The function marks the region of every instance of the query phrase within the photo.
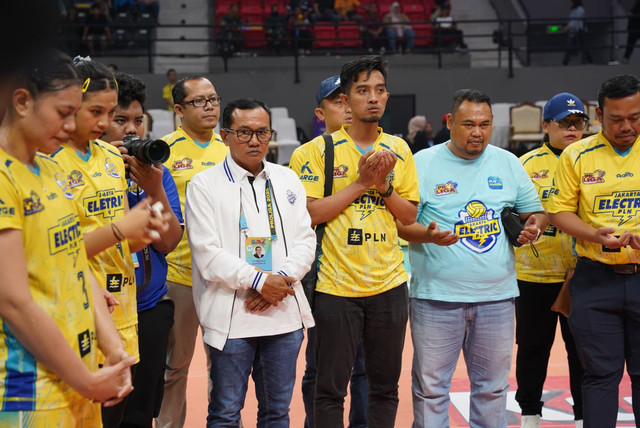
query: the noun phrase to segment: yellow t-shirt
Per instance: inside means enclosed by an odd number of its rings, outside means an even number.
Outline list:
[[[555,283],[564,281],[566,270],[571,267],[575,266],[576,259],[572,249],[573,243],[572,237],[549,224],[544,233],[534,245],[538,253],[537,258],[530,245],[524,245],[515,249],[517,278],[525,281],[541,283]],[[546,209],[552,188],[554,174],[558,164],[558,158],[546,144],[541,147],[533,150],[522,156],[520,160],[532,181],[543,205]]]
[[[169,83],[169,84],[165,85],[162,90],[162,96],[164,100],[169,99],[173,101],[172,92],[173,85]],[[173,104],[172,102],[172,105],[168,105],[167,107],[169,111],[173,112],[174,111]]]
[[[68,191],[72,193],[78,207],[83,233],[88,233],[124,217],[127,186],[124,163],[118,149],[100,140],[89,141],[89,149],[86,155],[82,155],[72,147],[65,143],[51,157],[62,166],[67,176]],[[92,269],[100,286],[114,295],[120,303],[114,310],[112,315],[116,328],[121,331],[137,325],[137,312],[135,274],[135,269],[127,239],[92,257],[89,261]],[[128,334],[124,341],[127,352],[131,355],[138,356],[138,348],[137,337],[130,338]]]
[[[403,254],[398,242],[398,235],[394,217],[386,208],[384,200],[372,186],[337,216],[327,223],[322,244],[322,253],[319,258],[319,275],[316,290],[323,293],[348,297],[363,297],[381,294],[408,280],[403,264]],[[379,127],[379,135],[371,149],[378,151],[385,148],[395,153],[398,160],[388,177],[399,195],[413,202],[419,201],[416,167],[410,150],[405,140],[383,133]],[[291,167],[299,175],[309,198],[324,198],[324,138],[320,136],[302,146]],[[331,135],[334,143],[333,195],[343,189],[358,178],[358,162],[362,154],[347,132],[347,125]]]
[[[169,169],[174,179],[179,195],[181,207],[183,214],[186,195],[186,189],[189,182],[195,174],[205,170],[218,163],[223,161],[228,152],[228,148],[214,131],[209,142],[195,142],[180,126],[176,131],[161,138],[170,145],[171,155],[164,165]],[[167,280],[184,285],[191,286],[191,256],[186,229],[177,247],[165,257],[168,263]]]
[[[640,234],[640,174],[636,168],[640,163],[640,138],[636,140],[633,146],[623,155],[619,154],[600,132],[568,147],[560,157],[554,181],[554,191],[547,207],[548,213],[569,212],[576,213],[583,221],[595,228],[608,227],[616,229],[615,235],[619,235],[627,231],[636,234]],[[593,242],[576,239],[576,253],[580,256],[608,264],[640,263],[640,251],[628,247],[612,250]]]
[[[65,175],[59,165],[44,155],[36,155],[35,163],[38,169],[34,171],[0,149],[0,230],[13,229],[22,231],[24,256],[27,263],[29,289],[33,300],[51,316],[66,340],[91,371],[97,371],[95,326],[94,322],[89,267],[78,214],[71,192],[65,189]],[[0,411],[35,410],[48,410],[64,408],[85,399],[38,361],[23,347],[5,323],[1,321],[0,327]]]

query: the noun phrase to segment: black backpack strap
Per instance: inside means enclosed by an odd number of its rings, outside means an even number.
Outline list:
[[[324,172],[324,197],[329,197],[332,193],[333,176],[334,154],[334,149],[332,136],[329,134],[324,134],[323,138],[325,142],[325,154],[324,159],[325,163]],[[326,223],[326,222],[316,225],[317,242],[320,244],[322,240]]]

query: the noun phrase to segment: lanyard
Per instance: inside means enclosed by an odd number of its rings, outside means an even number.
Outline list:
[[[277,233],[275,225],[275,219],[272,200],[272,191],[271,184],[270,180],[267,180],[265,186],[265,199],[267,207],[267,213],[269,222],[270,234],[273,241],[277,241]],[[240,192],[241,205],[240,206],[240,227],[241,231],[247,233],[248,229],[248,225],[246,217],[244,213],[242,202],[242,189]]]

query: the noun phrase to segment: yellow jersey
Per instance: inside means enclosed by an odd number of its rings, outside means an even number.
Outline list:
[[[89,268],[79,217],[73,200],[74,196],[66,187],[66,177],[59,165],[46,156],[37,154],[35,160],[36,170],[32,169],[0,149],[0,230],[13,229],[22,231],[24,257],[27,263],[29,290],[34,301],[50,315],[71,347],[91,371],[97,370],[96,341]],[[0,327],[0,411],[27,411],[48,410],[64,408],[85,399],[38,361],[26,350],[3,321]]]
[[[636,169],[640,162],[640,137],[626,153],[618,153],[600,132],[569,146],[560,157],[554,181],[554,190],[547,207],[548,213],[569,212],[576,213],[581,219],[594,228],[608,227],[616,229],[615,236],[628,231],[635,234],[640,234],[640,174]],[[610,249],[590,241],[576,239],[576,253],[580,256],[608,264],[640,263],[640,251],[628,247],[617,249]]]
[[[118,149],[108,143],[98,140],[89,141],[89,148],[85,156],[66,143],[61,146],[51,157],[63,167],[67,177],[68,191],[72,193],[78,207],[83,233],[89,233],[124,217],[127,186],[124,163]],[[137,326],[137,310],[135,276],[135,269],[127,240],[124,240],[88,260],[100,286],[114,295],[120,303],[111,314],[116,328],[121,331]],[[138,357],[137,337],[132,338],[128,336],[124,344],[128,354]]]
[[[172,93],[172,88],[175,86],[169,83],[163,87],[162,92],[162,96],[164,100],[169,99],[173,100]],[[174,112],[174,109],[172,105],[168,105],[167,107],[169,111]]]
[[[169,169],[177,187],[182,212],[184,212],[187,186],[192,177],[199,172],[203,171],[218,163],[223,161],[228,152],[228,148],[214,131],[209,142],[196,142],[180,127],[175,131],[162,138],[170,146],[171,154],[169,159],[163,164]],[[181,241],[175,249],[166,256],[168,267],[167,280],[184,285],[191,286],[191,256],[186,229],[185,229]]]
[[[563,282],[568,268],[575,266],[576,260],[572,247],[574,242],[571,236],[561,231],[552,225],[548,225],[541,237],[534,245],[538,253],[537,258],[530,244],[515,248],[517,278],[520,280],[539,283],[552,283]],[[546,144],[525,154],[519,158],[533,183],[545,210],[553,187],[553,179],[558,163],[558,157]]]
[[[403,254],[398,241],[398,235],[394,217],[386,208],[384,201],[373,185],[356,199],[337,216],[327,223],[322,243],[322,252],[319,258],[319,273],[316,291],[328,294],[347,297],[363,297],[381,294],[407,281],[408,277],[403,264]],[[376,151],[388,149],[397,155],[397,164],[387,177],[399,195],[413,202],[419,201],[416,169],[412,154],[406,142],[399,138],[383,133],[382,128],[378,128],[379,134],[371,149]],[[324,138],[320,136],[302,146],[291,166],[300,177],[309,198],[324,198]],[[348,125],[333,133],[334,158],[332,194],[339,192],[358,178],[358,163],[362,153],[347,132]]]

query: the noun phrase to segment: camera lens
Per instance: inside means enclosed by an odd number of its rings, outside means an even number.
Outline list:
[[[126,136],[123,140],[124,146],[130,155],[147,164],[160,164],[165,162],[170,156],[170,149],[167,143],[162,140],[144,140],[136,136]]]

